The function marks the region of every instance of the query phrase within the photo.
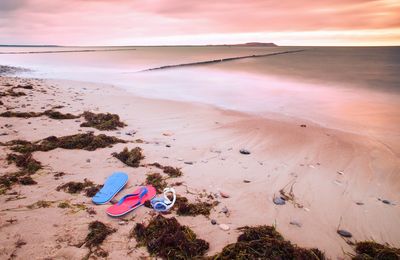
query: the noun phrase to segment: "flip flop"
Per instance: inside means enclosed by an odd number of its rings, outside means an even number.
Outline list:
[[[165,188],[163,191],[163,197],[160,197],[154,198],[151,200],[151,204],[155,211],[160,212],[165,212],[172,208],[176,200],[176,193],[174,189],[172,188]],[[168,198],[167,194],[172,194],[172,201]]]
[[[152,186],[148,185],[149,186],[142,186],[137,189],[131,194],[126,195],[119,200],[119,202],[109,207],[106,211],[108,215],[115,217],[121,216],[126,214],[143,205],[146,201],[150,200],[155,197],[156,193],[156,189]]]
[[[92,202],[96,204],[104,204],[110,201],[126,184],[128,180],[128,177],[126,173],[120,172],[116,172],[109,176],[105,182],[103,187],[96,194],[92,199]]]

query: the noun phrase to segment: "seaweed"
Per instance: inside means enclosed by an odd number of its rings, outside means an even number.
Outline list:
[[[28,209],[33,209],[44,208],[48,208],[52,205],[53,201],[50,201],[40,200],[32,204],[27,206]]]
[[[147,226],[140,223],[136,224],[136,225],[131,233],[136,237],[139,246],[146,246],[151,255],[166,259],[190,259],[202,257],[209,248],[209,243],[202,239],[198,239],[196,235],[189,227],[180,225],[176,218],[166,218],[161,215],[158,215],[153,218]]]
[[[237,242],[225,246],[221,252],[209,258],[216,260],[231,259],[291,259],[306,260],[311,259],[320,260],[325,259],[324,253],[317,249],[309,249],[301,248],[293,244],[289,241],[284,240],[280,233],[275,230],[275,227],[269,226],[262,226],[250,227],[246,226],[238,229],[243,232],[238,238]]]
[[[19,183],[22,185],[34,185],[38,183],[34,180],[33,180],[31,176],[25,176],[19,179]]]
[[[27,118],[38,117],[42,116],[46,116],[52,119],[56,119],[60,120],[65,119],[75,119],[80,117],[80,115],[73,115],[69,113],[65,114],[62,113],[58,111],[51,110],[47,110],[44,112],[19,112],[7,111],[0,114],[1,117],[8,117]]]
[[[400,249],[398,248],[394,248],[387,245],[383,245],[375,242],[373,241],[364,241],[360,242],[357,242],[355,247],[356,255],[352,258],[356,260],[372,259],[377,260],[391,260],[391,259],[395,260],[400,259]]]
[[[34,173],[43,168],[40,162],[34,159],[33,158],[31,153],[20,154],[22,155],[11,153],[13,154],[8,154],[7,157],[8,164],[10,164],[13,162],[15,163],[17,167],[22,168],[22,172],[23,171],[30,174]]]
[[[167,184],[164,179],[161,175],[160,173],[150,173],[152,174],[147,174],[146,180],[146,184],[149,185],[151,185],[156,188],[157,192],[161,192],[166,188]]]
[[[115,130],[122,127],[126,126],[126,124],[120,121],[120,117],[116,114],[104,113],[100,113],[96,114],[91,112],[86,111],[82,114],[87,122],[82,123],[80,126],[83,127],[91,127],[95,128],[99,130]]]
[[[58,205],[58,208],[66,209],[64,208],[69,208],[72,206],[68,203],[70,202],[64,201],[62,203],[61,201]]]
[[[81,192],[84,191],[86,196],[91,197],[92,197],[98,192],[101,187],[101,185],[96,185],[91,181],[85,178],[83,182],[76,182],[72,181],[61,185],[56,188],[57,191],[63,190],[64,191],[71,194],[76,194]]]
[[[49,151],[57,148],[70,149],[81,149],[91,151],[93,151],[99,148],[103,148],[108,147],[116,143],[125,143],[126,141],[115,137],[107,136],[103,134],[97,135],[97,136],[92,133],[87,133],[83,134],[78,134],[67,136],[60,137],[50,136],[44,139],[34,142],[30,142],[18,140],[8,142],[5,144],[11,146],[11,150],[22,153],[29,153],[37,151]]]
[[[153,166],[163,170],[163,172],[169,176],[169,177],[174,178],[182,176],[183,174],[181,170],[181,168],[169,166],[164,166],[160,164],[157,162],[153,163],[148,165],[151,166]]]
[[[178,195],[174,206],[173,208],[176,209],[177,214],[183,216],[195,216],[200,215],[209,216],[211,209],[216,205],[213,203],[203,202],[189,203],[187,198]]]
[[[115,229],[111,228],[103,223],[99,221],[94,221],[89,224],[89,232],[85,240],[85,243],[86,247],[91,248],[97,246],[99,246],[107,237],[108,236],[116,231]]]
[[[142,155],[142,150],[140,147],[136,147],[130,150],[126,147],[119,153],[113,153],[112,155],[128,166],[135,167],[135,168],[140,166],[140,161],[145,158],[143,154]]]

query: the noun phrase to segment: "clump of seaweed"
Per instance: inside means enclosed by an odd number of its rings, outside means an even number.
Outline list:
[[[183,216],[195,216],[200,215],[209,216],[210,214],[211,209],[215,206],[215,204],[204,202],[189,203],[188,198],[184,197],[178,195],[175,202],[174,209],[176,209],[177,214]]]
[[[163,168],[163,172],[167,174],[169,176],[173,178],[179,177],[183,175],[183,174],[180,168],[175,167],[175,168],[171,166],[164,166]]]
[[[99,221],[94,221],[89,224],[89,232],[85,240],[85,243],[86,247],[91,248],[97,246],[99,246],[107,237],[108,236],[116,231],[116,230],[110,227]]]
[[[27,206],[28,209],[32,209],[45,208],[49,208],[52,204],[53,202],[54,204],[54,201],[50,201],[40,200],[32,204]]]
[[[237,242],[229,245],[225,246],[221,252],[210,258],[215,260],[230,259],[302,259],[306,260],[311,259],[320,260],[325,259],[324,253],[317,249],[309,249],[301,248],[284,239],[275,229],[275,227],[269,226],[246,227],[238,228],[243,232],[238,238]]]
[[[51,110],[47,110],[44,112],[19,112],[7,111],[0,114],[1,117],[8,117],[27,118],[38,117],[43,116],[47,116],[52,119],[62,120],[65,119],[75,119],[80,117],[80,115],[75,115],[68,113],[64,114],[58,111]]]
[[[61,201],[58,205],[58,208],[66,209],[64,208],[69,208],[72,206],[68,203],[70,202],[64,201],[62,203]]]
[[[42,166],[40,162],[34,159],[33,158],[31,153],[20,154],[16,154],[12,153],[13,154],[8,154],[6,159],[10,165],[13,161],[15,163],[17,167],[22,168],[23,171],[28,173],[30,174],[34,173],[40,169],[42,169]]]
[[[189,227],[180,225],[180,223],[174,218],[166,218],[161,215],[154,217],[147,226],[137,223],[132,233],[136,238],[140,246],[146,246],[150,254],[165,259],[192,259],[202,257],[209,248],[209,244],[204,240],[198,239],[196,235]]]
[[[87,111],[82,114],[87,122],[82,123],[80,126],[83,127],[92,127],[101,130],[115,130],[122,127],[126,126],[126,124],[120,121],[120,117],[116,114],[104,113],[99,113],[97,114],[90,112]]]
[[[355,248],[356,254],[353,258],[353,259],[358,260],[388,260],[392,259],[395,260],[400,259],[400,250],[399,248],[395,248],[385,245],[380,244],[373,241],[364,241],[362,242],[357,242]]]
[[[25,176],[19,179],[19,183],[22,185],[34,185],[38,183],[34,180],[33,180],[31,176]]]
[[[84,191],[86,196],[91,197],[92,197],[98,192],[101,187],[101,185],[96,185],[91,181],[85,178],[83,182],[76,182],[72,181],[61,185],[56,188],[57,191],[63,190],[64,191],[71,194],[75,194]]]
[[[27,95],[23,92],[16,92],[12,89],[9,90],[5,91],[7,92],[0,92],[0,96],[8,96],[17,97],[23,96]]]
[[[183,174],[181,170],[181,168],[174,167],[170,166],[164,166],[157,162],[153,163],[148,165],[151,166],[153,166],[163,170],[163,172],[167,174],[169,177],[174,178],[182,176]]]
[[[107,136],[103,134],[97,135],[97,136],[92,133],[86,133],[84,134],[79,134],[67,136],[59,137],[51,136],[41,140],[32,143],[30,142],[17,140],[15,141],[7,142],[6,145],[12,146],[11,150],[22,153],[30,153],[36,151],[49,151],[57,148],[70,149],[81,149],[91,151],[93,151],[99,148],[103,148],[108,147],[116,143],[125,143],[126,141],[115,137]]]
[[[140,165],[140,161],[145,158],[143,154],[142,155],[142,150],[140,147],[136,147],[130,150],[126,147],[119,153],[113,153],[112,155],[118,159],[125,164],[132,167],[139,167]]]
[[[160,173],[150,173],[152,174],[147,174],[146,180],[146,184],[149,185],[151,185],[156,188],[157,192],[161,192],[166,188],[167,184],[164,179],[161,175]]]

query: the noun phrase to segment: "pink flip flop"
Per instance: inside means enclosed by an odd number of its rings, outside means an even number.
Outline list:
[[[119,200],[119,202],[113,205],[106,210],[107,214],[111,216],[116,217],[124,215],[143,205],[146,201],[150,200],[155,197],[156,193],[156,189],[152,186],[148,185],[149,186],[142,186],[140,187],[131,194],[126,195]]]

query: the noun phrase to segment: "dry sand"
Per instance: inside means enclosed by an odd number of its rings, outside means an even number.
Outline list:
[[[285,238],[303,247],[317,247],[333,259],[345,257],[344,252],[352,252],[352,248],[336,232],[338,226],[353,233],[353,241],[371,239],[400,247],[400,198],[399,157],[386,146],[379,142],[364,136],[324,128],[303,120],[273,119],[262,118],[218,109],[203,105],[139,98],[116,87],[82,82],[29,80],[1,77],[0,84],[2,90],[6,89],[5,83],[17,84],[28,81],[34,85],[34,90],[21,89],[29,95],[20,97],[2,97],[1,113],[7,108],[13,111],[43,111],[54,106],[64,105],[59,111],[77,114],[85,111],[117,113],[127,125],[124,129],[105,132],[90,128],[81,128],[76,120],[55,120],[43,117],[25,119],[17,118],[0,118],[0,143],[18,138],[33,141],[52,135],[61,136],[90,131],[101,132],[130,141],[142,139],[144,143],[131,142],[93,151],[58,149],[46,152],[35,152],[33,157],[46,166],[32,177],[39,183],[30,187],[17,185],[5,195],[0,195],[0,259],[6,259],[12,256],[18,259],[76,259],[84,257],[89,250],[84,247],[78,248],[88,233],[88,222],[99,220],[118,229],[104,241],[102,248],[108,252],[110,259],[149,257],[145,248],[135,248],[136,240],[128,238],[128,234],[137,222],[146,222],[154,212],[150,209],[143,207],[125,216],[128,224],[120,225],[120,220],[108,217],[105,212],[108,205],[95,206],[85,195],[73,195],[60,191],[56,191],[56,187],[69,181],[83,181],[84,177],[100,185],[112,171],[123,171],[129,174],[128,186],[116,197],[121,197],[143,183],[147,173],[161,171],[153,167],[130,168],[111,156],[111,152],[119,152],[125,147],[141,147],[146,157],[144,163],[156,162],[182,168],[184,176],[168,182],[183,181],[185,185],[175,187],[177,192],[194,201],[200,196],[186,193],[217,193],[221,191],[230,194],[230,198],[219,198],[220,204],[213,209],[209,219],[203,216],[191,217],[177,217],[180,223],[190,226],[199,237],[211,243],[208,255],[216,253],[229,243],[236,241],[238,233],[235,229],[245,225],[275,225]],[[292,183],[296,201],[300,207],[289,202],[282,206],[273,204],[272,199],[283,187],[288,192]],[[0,175],[18,170],[14,165],[8,165],[5,159],[9,149],[0,145]],[[61,200],[95,209],[97,214],[90,214],[85,210],[77,207],[64,209],[56,207]],[[55,201],[49,208],[29,209],[25,207],[40,200]],[[210,222],[210,218],[229,225],[231,229],[225,232]],[[241,148],[251,150],[250,156],[238,153]],[[53,177],[56,172],[66,172],[64,176],[57,180]],[[396,205],[383,204],[379,199],[388,199]],[[223,207],[230,209],[228,216],[221,212]],[[138,131],[133,137],[125,134],[132,130]],[[291,220],[300,223],[301,227],[290,224]],[[18,246],[18,241],[27,243]]]

